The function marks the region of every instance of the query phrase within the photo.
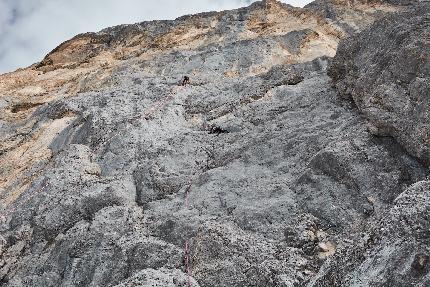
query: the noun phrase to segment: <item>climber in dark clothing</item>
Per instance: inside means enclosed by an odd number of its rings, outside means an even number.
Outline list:
[[[212,126],[209,131],[209,134],[214,134],[219,135],[224,133],[228,133],[228,131],[223,129],[220,127],[216,126]]]
[[[190,78],[188,76],[184,76],[183,80],[181,85],[183,86],[187,86],[185,85],[190,84]]]

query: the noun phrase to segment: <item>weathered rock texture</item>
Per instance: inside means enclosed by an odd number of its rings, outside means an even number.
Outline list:
[[[388,12],[393,12],[405,9],[404,5],[412,4],[416,1],[406,0],[405,1],[399,0],[388,1],[386,0],[316,0],[305,6],[305,8],[314,12],[327,19],[328,22],[334,23],[342,28],[342,30],[351,35],[361,30],[372,23],[376,17],[380,17]],[[397,4],[395,5],[389,5],[391,4]]]
[[[381,286],[406,287],[418,286],[422,287],[430,286],[430,259],[429,255],[430,249],[429,243],[430,211],[429,203],[430,197],[430,181],[422,181],[413,185],[397,197],[392,208],[382,214],[379,220],[365,228],[363,233],[357,234],[354,240],[321,268],[320,274],[314,278],[309,286]]]
[[[414,7],[407,12],[390,16],[378,21],[368,29],[342,43],[334,60],[329,73],[340,93],[345,97],[351,97],[359,108],[372,124],[371,132],[378,135],[389,135],[395,137],[410,153],[419,158],[428,165],[430,164],[430,23],[430,6],[428,2]]]
[[[343,97],[351,98],[370,123],[369,131],[380,137],[393,138],[428,167],[429,161],[429,145],[427,141],[430,130],[430,110],[429,106],[430,88],[430,4],[423,3],[407,9],[409,11],[390,16],[378,21],[363,32],[341,43],[338,52],[329,69],[329,75],[333,78],[335,86]],[[421,181],[411,186],[394,200],[392,207],[378,215],[379,219],[369,224],[353,236],[351,242],[338,251],[320,270],[319,274],[311,280],[309,286],[392,286],[396,287],[411,286],[430,286],[430,188],[429,181]]]
[[[58,47],[41,62],[25,69],[1,76],[1,166],[0,285],[9,287],[38,286],[384,286],[390,282],[423,283],[428,277],[428,196],[427,169],[392,137],[376,137],[367,131],[367,121],[351,102],[339,98],[326,71],[342,37],[350,33],[336,22],[308,9],[299,9],[273,1],[265,1],[237,10],[186,16],[173,21],[158,21],[110,28],[94,34],[80,35]],[[383,12],[404,9],[387,3],[378,4],[344,7],[353,18],[364,8],[368,10],[365,23],[370,23]],[[370,237],[375,231],[388,249],[372,249],[375,255],[366,261],[353,256],[363,254]],[[184,87],[177,85],[185,74],[191,77],[191,85]],[[186,244],[190,248],[189,273],[184,258]],[[408,263],[411,271],[403,275],[399,270]],[[384,266],[391,259],[402,264]],[[378,230],[387,217],[385,230]],[[340,273],[332,280],[336,267]],[[403,242],[404,237],[415,241]]]

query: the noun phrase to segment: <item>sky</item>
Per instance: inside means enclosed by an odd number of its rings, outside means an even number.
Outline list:
[[[48,53],[61,43],[80,33],[87,32],[95,32],[108,27],[121,24],[131,24],[148,20],[163,19],[173,19],[183,15],[209,11],[217,11],[236,8],[248,5],[255,0],[0,0],[0,74],[16,70],[21,67],[26,67],[41,60]],[[301,7],[307,4],[311,0],[282,0],[282,2]]]

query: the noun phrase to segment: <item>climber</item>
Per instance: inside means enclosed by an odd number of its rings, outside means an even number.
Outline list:
[[[228,133],[228,131],[221,128],[222,127],[216,126],[212,126],[209,131],[209,134],[214,134],[219,135],[224,133]]]
[[[188,76],[184,76],[183,80],[181,85],[183,86],[187,86],[185,85],[190,84],[190,78]]]

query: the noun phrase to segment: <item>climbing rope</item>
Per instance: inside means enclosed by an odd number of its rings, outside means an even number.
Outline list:
[[[142,118],[146,119],[151,116],[155,113],[160,109],[164,108],[174,97],[179,90],[173,89],[166,98],[156,103],[144,111],[142,115],[136,116],[119,123],[122,124],[127,122],[132,123]],[[185,241],[184,251],[184,255],[185,271],[187,275],[187,283],[188,287],[192,286],[191,282],[192,270],[190,240],[187,238]],[[22,200],[15,206],[10,209],[2,215],[0,213],[0,223],[10,214],[16,211],[18,207],[19,207],[31,200],[34,197],[45,189],[49,184],[48,180],[41,188],[36,191],[32,193],[26,198]],[[184,205],[188,210],[189,204],[189,194],[193,181],[191,176],[185,190]],[[119,133],[119,129],[106,139],[100,142],[95,148],[94,153],[104,146],[113,138]],[[180,90],[184,87],[179,87]]]
[[[185,241],[184,254],[185,258],[184,259],[185,265],[185,269],[187,276],[188,287],[191,287],[191,281],[192,271],[191,266],[190,245],[188,237]],[[189,205],[189,200],[188,200],[190,188],[191,190],[192,180],[190,179],[188,184],[185,190],[185,194],[184,199],[185,208],[188,209]]]
[[[120,124],[128,122],[132,123],[142,118],[147,118],[151,116],[155,113],[161,108],[163,108],[172,100],[179,90],[184,89],[181,86],[176,89],[175,88],[162,100],[157,102],[153,105],[146,109],[142,115],[139,115],[121,122]],[[18,203],[14,206],[8,209],[7,211],[0,213],[0,223],[4,222],[9,215],[17,210],[21,206],[28,202],[34,197],[45,189],[49,184],[47,181],[41,188],[33,192],[28,195],[24,195]],[[120,132],[118,130],[106,139],[98,144],[93,152],[96,152],[105,145]]]
[[[179,88],[177,89],[174,88],[163,100],[157,102],[153,105],[148,108],[141,114],[123,121],[119,122],[119,124],[132,123],[136,122],[142,118],[147,119],[151,117],[160,109],[164,108],[174,97],[177,94],[178,90],[183,89],[183,87],[181,86],[176,88]],[[118,130],[112,134],[107,138],[98,143],[94,151],[95,154],[111,140],[120,133],[120,129],[116,129]]]

